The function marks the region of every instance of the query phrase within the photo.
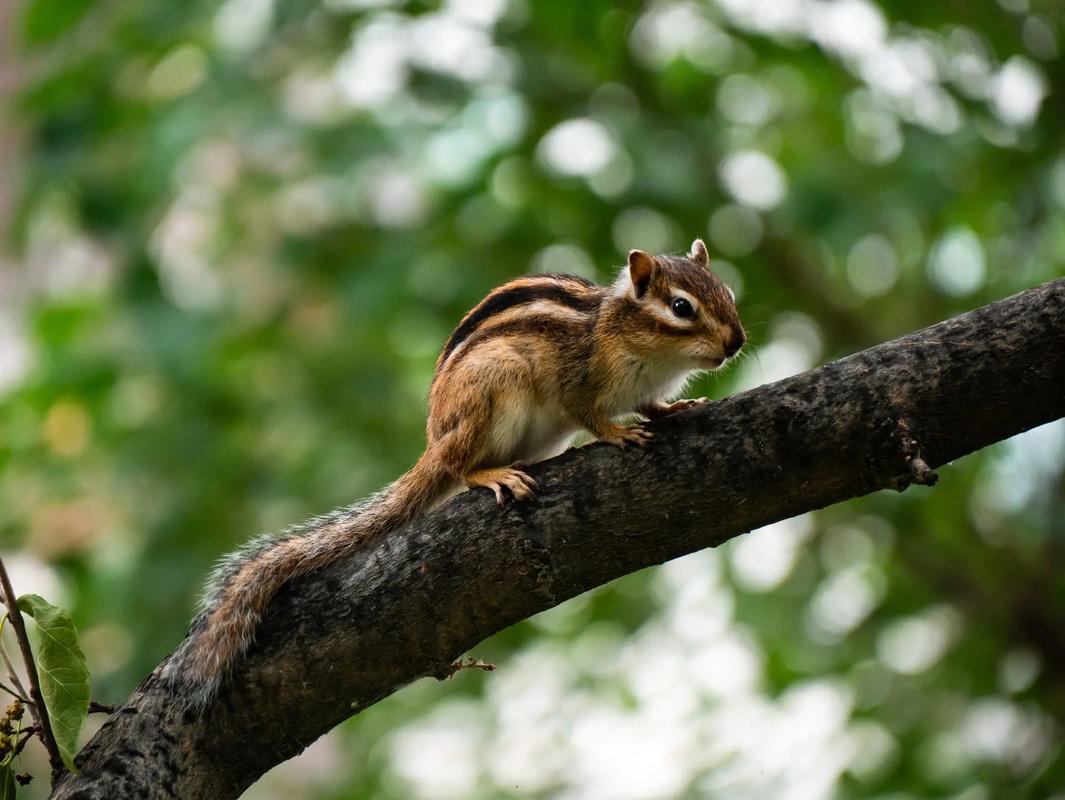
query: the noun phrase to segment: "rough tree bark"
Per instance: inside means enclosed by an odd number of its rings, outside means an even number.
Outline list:
[[[419,677],[446,675],[457,656],[496,631],[620,576],[732,538],[763,525],[883,488],[934,482],[933,468],[994,442],[1065,415],[1065,278],[799,375],[655,423],[657,438],[647,450],[622,452],[602,444],[571,451],[531,470],[542,487],[538,500],[499,510],[489,492],[474,491],[367,546],[364,551],[286,588],[270,608],[249,658],[219,702],[200,719],[176,712],[156,677],[150,675],[78,756],[80,772],[55,787],[54,799],[179,798],[190,800],[235,798],[267,769],[297,753],[338,723]]]

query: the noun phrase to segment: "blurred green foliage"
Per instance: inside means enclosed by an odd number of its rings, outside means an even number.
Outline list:
[[[902,0],[719,0],[711,2],[289,0],[200,1],[25,0],[0,8],[0,232],[0,536],[19,592],[37,591],[73,610],[92,669],[96,699],[117,702],[178,642],[211,562],[249,537],[364,496],[401,473],[420,452],[424,402],[437,349],[463,312],[495,285],[531,269],[577,271],[608,281],[630,247],[677,251],[706,236],[718,270],[736,289],[754,353],[737,369],[693,390],[718,396],[809,367],[1062,275],[1065,261],[1065,81],[1063,0],[915,3]],[[1065,784],[1060,728],[1065,715],[1065,430],[1060,422],[944,468],[939,486],[845,503],[667,567],[631,576],[495,637],[476,651],[502,670],[411,687],[354,720],[252,790],[252,797],[947,798],[1049,798]]]

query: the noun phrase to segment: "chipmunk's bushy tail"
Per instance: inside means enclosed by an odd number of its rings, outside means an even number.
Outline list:
[[[188,709],[203,710],[214,698],[250,645],[266,606],[286,582],[327,565],[362,546],[369,539],[411,519],[447,495],[454,483],[445,473],[423,456],[413,468],[384,490],[355,506],[340,509],[277,534],[259,537],[223,560],[208,581],[199,612],[189,633],[165,666],[161,677],[171,685],[177,702]]]

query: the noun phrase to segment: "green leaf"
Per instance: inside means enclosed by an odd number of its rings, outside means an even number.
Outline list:
[[[13,800],[16,796],[16,785],[14,771],[10,763],[0,767],[0,800]]]
[[[84,655],[79,645],[75,627],[68,613],[48,603],[41,596],[31,594],[20,597],[18,601],[19,608],[34,619],[40,633],[38,652],[36,657],[42,692],[55,738],[64,762],[71,771],[75,771],[73,760],[78,748],[78,739],[81,728],[87,716],[90,699],[89,676]]]
[[[94,4],[95,0],[36,0],[26,5],[26,12],[23,22],[23,34],[26,42],[32,45],[45,44],[54,40],[66,33],[83,18],[85,14]]]

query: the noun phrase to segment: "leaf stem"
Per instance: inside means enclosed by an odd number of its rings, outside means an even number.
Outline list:
[[[9,618],[22,655],[33,701],[31,709],[48,753],[54,781],[55,777],[63,773],[65,769],[53,731],[40,687],[38,674],[21,612],[18,607],[16,597],[2,559],[0,559],[0,585],[3,591],[3,598],[9,612]]]

